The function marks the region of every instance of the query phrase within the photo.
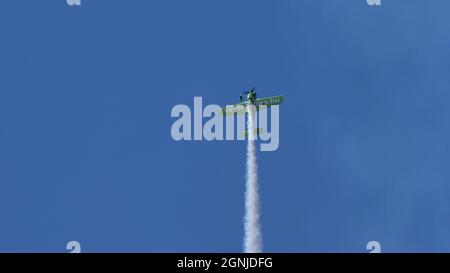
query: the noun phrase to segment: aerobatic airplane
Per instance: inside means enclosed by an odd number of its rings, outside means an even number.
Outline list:
[[[254,88],[249,91],[245,92],[240,95],[240,103],[232,105],[222,108],[221,114],[224,115],[242,114],[246,112],[246,107],[249,105],[254,105],[257,112],[258,110],[269,107],[273,105],[278,105],[282,103],[284,98],[283,96],[276,96],[257,99],[257,95]]]
[[[267,108],[273,105],[278,105],[282,103],[284,98],[283,96],[276,96],[264,98],[257,99],[257,95],[255,91],[255,88],[251,88],[250,91],[245,92],[240,95],[240,103],[232,105],[229,105],[221,109],[219,115],[226,116],[237,114],[242,114],[246,113],[247,106],[252,105],[255,107],[255,111],[259,111],[259,110]],[[263,132],[263,128],[255,128],[254,131],[255,135],[259,135]],[[249,133],[246,129],[243,135],[248,138]]]

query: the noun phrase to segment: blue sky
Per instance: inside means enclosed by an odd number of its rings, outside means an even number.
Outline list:
[[[450,144],[450,34],[449,0],[383,0],[381,7],[370,7],[362,0],[334,0],[228,1],[186,0],[152,1],[140,0],[82,1],[82,7],[68,7],[64,1],[3,1],[0,13],[0,252],[65,252],[66,242],[78,240],[85,252],[242,252],[245,172],[245,142],[174,141],[171,137],[171,108],[177,104],[193,105],[193,96],[202,96],[204,104],[233,104],[245,89],[256,85],[259,96],[284,95],[286,100],[280,108],[280,146],[277,152],[258,152],[264,247],[266,252],[364,252],[367,241],[378,240],[385,252],[450,252]]]

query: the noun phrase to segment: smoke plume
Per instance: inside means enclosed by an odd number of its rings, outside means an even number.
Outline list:
[[[255,109],[254,105],[250,105],[247,107],[248,119],[248,124],[247,129],[248,134],[247,155],[247,163],[246,167],[247,171],[246,180],[245,207],[245,213],[244,226],[245,230],[244,245],[244,252],[249,253],[258,253],[262,252],[262,238],[260,222],[260,212],[259,193],[258,184],[257,163],[255,141],[256,141],[255,118]]]

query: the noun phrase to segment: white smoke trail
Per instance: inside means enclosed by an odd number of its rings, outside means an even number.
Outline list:
[[[255,121],[254,117],[255,111],[253,104],[247,107],[248,119],[247,133],[248,138],[247,153],[247,173],[245,205],[246,212],[245,213],[244,226],[245,230],[244,245],[244,253],[258,253],[262,252],[262,237],[259,218],[260,218],[260,211],[258,181],[257,168],[256,151],[255,142],[256,138]]]

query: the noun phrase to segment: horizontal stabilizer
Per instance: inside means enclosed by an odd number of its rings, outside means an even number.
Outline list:
[[[253,130],[255,131],[254,132],[255,136],[258,135],[263,132],[263,128],[257,128]],[[249,135],[249,131],[247,130],[242,134],[246,137],[250,136]]]

